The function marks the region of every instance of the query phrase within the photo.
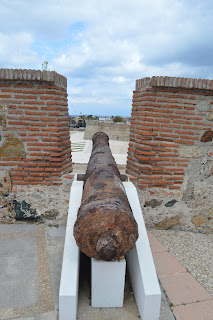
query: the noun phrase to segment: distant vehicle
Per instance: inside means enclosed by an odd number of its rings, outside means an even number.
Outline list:
[[[77,123],[77,127],[80,128],[85,128],[86,124],[85,119],[79,119]]]

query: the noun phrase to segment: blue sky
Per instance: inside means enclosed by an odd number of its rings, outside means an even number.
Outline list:
[[[49,68],[67,77],[68,81],[69,114],[117,115],[129,116],[131,112],[132,92],[135,87],[135,80],[145,77],[160,76],[177,76],[213,79],[213,4],[212,0],[199,1],[195,0],[101,0],[35,0],[0,0],[0,68],[16,68],[41,69],[43,61],[48,61]]]

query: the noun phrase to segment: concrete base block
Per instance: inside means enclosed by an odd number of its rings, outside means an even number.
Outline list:
[[[59,320],[75,320],[77,314],[78,296],[79,274],[79,265],[80,251],[76,244],[73,234],[73,230],[74,224],[76,220],[78,210],[80,206],[81,202],[83,187],[83,183],[81,180],[80,182],[75,180],[72,184],[71,189],[69,207],[67,222],[64,251],[62,267],[60,287],[59,296]]]
[[[143,320],[158,320],[160,315],[161,293],[151,251],[144,221],[136,188],[131,182],[123,182],[127,195],[129,202],[138,225],[139,237],[135,245],[131,251],[127,255],[127,268],[130,274],[130,278],[140,315]]]
[[[126,263],[125,259],[110,261],[109,262],[97,260],[92,258],[91,261],[91,300],[92,307],[101,308],[108,308],[121,307],[123,306],[124,292],[125,279]]]

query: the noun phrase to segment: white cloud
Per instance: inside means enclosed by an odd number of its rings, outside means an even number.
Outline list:
[[[112,82],[119,83],[126,83],[127,79],[125,77],[121,76],[116,76],[118,77],[113,77],[112,80]]]
[[[108,104],[112,101],[111,100],[107,98],[100,98],[102,99],[91,97],[86,97],[82,98],[70,98],[72,104],[73,103],[82,104],[89,103],[93,103]]]
[[[69,99],[71,108],[76,105],[91,108],[100,113],[100,106],[103,105],[103,111],[111,113],[125,112],[130,115],[131,105],[131,93],[134,88],[135,80],[147,76],[160,75],[213,78],[213,56],[213,26],[212,22],[213,10],[213,4],[211,0],[196,2],[189,0],[151,0],[147,1],[135,0],[130,1],[116,0],[101,1],[97,0],[60,0],[39,0],[35,1],[21,0],[1,0],[0,5],[1,32],[0,37],[0,62],[2,67],[40,68],[43,61],[48,61],[50,69],[67,76]]]
[[[68,94],[73,94],[74,95],[82,93],[82,88],[80,87],[75,87],[68,85],[67,92],[68,90]]]
[[[23,33],[6,34],[0,33],[0,57],[1,65],[4,65],[10,68],[17,66],[17,65],[22,66],[37,64],[39,60],[38,57],[37,53],[30,48],[32,43],[33,43],[33,38],[31,34],[26,32],[21,32]]]

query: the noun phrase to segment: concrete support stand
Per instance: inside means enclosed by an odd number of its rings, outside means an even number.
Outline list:
[[[123,306],[124,292],[125,279],[126,263],[125,259],[111,261],[109,262],[97,260],[92,258],[91,261],[91,299],[92,307],[101,308],[108,308],[121,307]]]
[[[123,182],[130,205],[132,209],[134,216],[138,224],[139,237],[134,247],[127,255],[127,266],[130,276],[130,278],[140,315],[143,320],[158,320],[160,315],[161,293],[157,277],[153,259],[150,247],[145,225],[136,188],[131,182]]]
[[[77,315],[78,296],[79,274],[79,265],[80,251],[76,244],[73,234],[73,227],[76,220],[78,210],[80,206],[81,202],[83,187],[83,182],[74,181],[71,188],[69,208],[67,222],[64,250],[61,278],[59,296],[59,320],[75,320]]]
[[[135,218],[138,224],[139,233],[139,237],[134,247],[127,255],[127,265],[137,305],[142,319],[145,320],[158,320],[160,313],[161,293],[156,273],[149,243],[143,218],[136,188],[131,182],[123,182],[126,193]],[[59,320],[75,320],[77,315],[78,294],[79,272],[79,261],[80,251],[76,244],[73,234],[73,228],[81,202],[83,187],[83,181],[76,181],[76,176],[71,188],[70,201],[67,224],[63,259],[60,288],[59,297]],[[125,259],[108,262],[92,259],[92,266],[91,271],[92,281],[92,307],[123,307],[125,275],[126,263]]]

